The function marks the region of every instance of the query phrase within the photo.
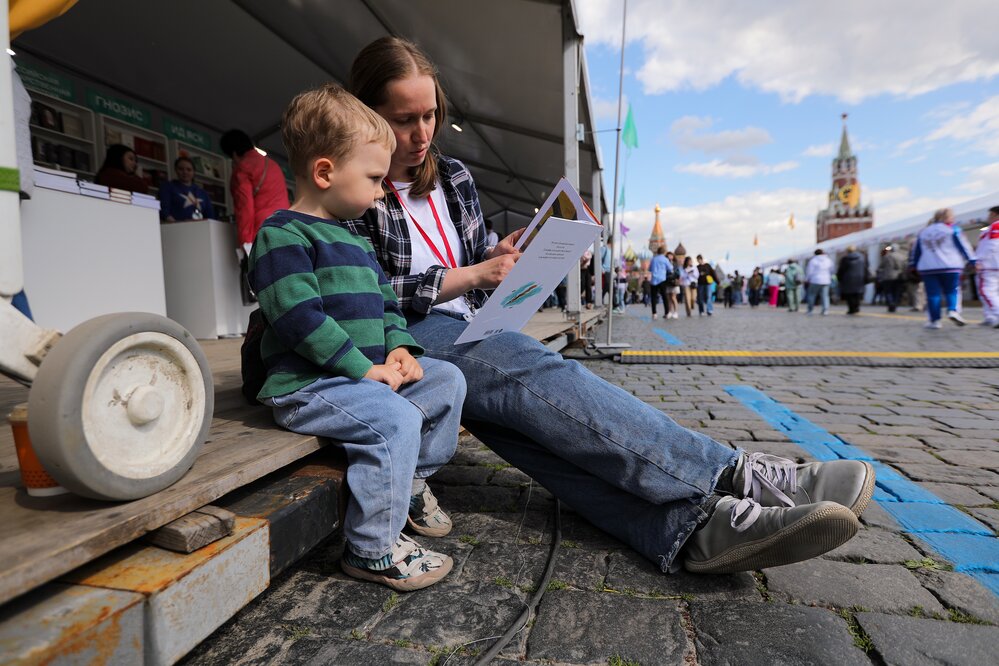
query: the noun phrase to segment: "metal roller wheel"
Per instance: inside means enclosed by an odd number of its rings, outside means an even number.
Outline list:
[[[183,476],[195,461],[211,424],[214,402],[212,377],[203,351],[188,331],[171,319],[148,313],[118,313],[94,318],[70,330],[43,360],[29,395],[29,430],[34,449],[43,466],[61,485],[82,496],[107,500],[129,500],[148,496],[171,485]]]

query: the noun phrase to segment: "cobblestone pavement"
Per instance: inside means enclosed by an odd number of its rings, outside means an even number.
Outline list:
[[[722,576],[660,575],[652,565],[563,506],[563,542],[552,582],[531,621],[494,663],[571,664],[995,664],[999,635],[999,602],[995,594],[909,533],[875,502],[861,519],[866,527],[852,541],[816,560],[757,572]],[[469,664],[520,614],[541,576],[549,550],[554,503],[551,495],[468,436],[453,461],[430,482],[456,524],[449,538],[422,541],[453,556],[456,568],[441,584],[406,596],[344,577],[337,564],[342,543],[335,538],[316,549],[189,656],[189,663]],[[982,369],[625,365],[603,360],[585,362],[589,369],[688,426],[732,446],[806,459],[809,455],[724,390],[731,385],[752,386],[817,425],[864,451],[991,530],[987,566],[999,572],[995,532],[999,525],[999,371]],[[972,328],[925,331],[915,318],[817,316],[741,308],[691,320],[645,322],[649,310],[634,306],[614,323],[614,340],[630,342],[636,349],[672,348],[652,329],[662,326],[686,345],[699,349],[999,350],[999,331]]]

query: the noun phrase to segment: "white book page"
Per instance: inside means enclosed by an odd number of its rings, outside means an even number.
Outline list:
[[[541,224],[529,247],[520,257],[511,271],[473,318],[455,344],[462,344],[479,340],[507,331],[518,331],[526,324],[563,278],[572,270],[578,270],[578,260],[592,244],[600,231],[600,226],[587,222],[550,217]]]

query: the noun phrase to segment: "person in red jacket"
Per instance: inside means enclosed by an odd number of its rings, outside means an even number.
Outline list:
[[[233,169],[230,183],[238,233],[238,246],[248,255],[257,232],[264,220],[277,210],[289,208],[290,204],[283,174],[278,163],[258,152],[249,136],[241,130],[233,129],[224,133],[220,139],[221,150],[233,160]]]

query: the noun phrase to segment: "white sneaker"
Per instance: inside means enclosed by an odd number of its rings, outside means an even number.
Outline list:
[[[949,311],[947,315],[949,319],[959,326],[965,326],[967,322],[964,319],[958,311],[953,310]]]
[[[940,320],[936,321],[928,322],[924,324],[924,328],[929,329],[942,329],[942,324]]]
[[[658,319],[658,315],[657,313],[653,313],[652,316],[652,320],[656,320]]]
[[[341,568],[344,573],[352,577],[378,583],[399,591],[410,591],[424,588],[437,582],[449,573],[453,566],[453,560],[445,554],[435,552],[425,549],[406,535],[400,535],[389,554],[377,559],[367,559],[354,554],[348,547],[345,551],[341,561]]]
[[[979,325],[983,327],[993,327],[999,324],[999,319],[993,318],[985,318]]]

